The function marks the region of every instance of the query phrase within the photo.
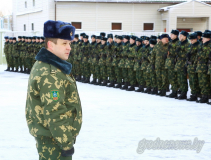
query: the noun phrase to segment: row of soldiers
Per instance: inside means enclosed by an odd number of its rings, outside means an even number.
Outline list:
[[[180,100],[185,99],[189,101],[195,101],[201,103],[209,103],[209,96],[211,92],[211,87],[210,83],[211,77],[211,31],[205,29],[204,33],[198,31],[191,34],[185,31],[172,30],[170,36],[167,33],[157,37],[153,36],[149,37],[145,36],[137,37],[133,35],[114,36],[111,34],[106,35],[103,31],[100,36],[92,35],[91,38],[91,42],[89,42],[89,36],[84,33],[80,33],[80,39],[77,33],[71,45],[71,53],[68,61],[73,64],[72,73],[76,78],[76,80],[85,83],[110,87],[119,88],[123,90],[140,92],[173,98]],[[191,91],[191,96],[187,99],[188,85],[188,78],[189,76],[189,83]],[[172,92],[168,95],[165,94],[169,88],[170,83]],[[93,75],[93,80],[90,82],[91,75]],[[136,91],[135,88],[138,84],[138,88]]]
[[[30,74],[31,69],[33,65],[35,62],[35,57],[36,55],[43,46],[44,48],[44,37],[32,36],[34,37],[18,36],[18,39],[15,38],[17,37],[11,37],[5,36],[5,42],[4,51],[6,58],[7,64],[7,68],[5,71],[19,72],[24,73]]]

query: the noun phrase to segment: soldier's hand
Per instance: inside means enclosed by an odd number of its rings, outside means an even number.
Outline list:
[[[69,150],[64,151],[66,150],[62,150],[61,155],[64,157],[69,157],[73,155],[74,153],[74,147]]]

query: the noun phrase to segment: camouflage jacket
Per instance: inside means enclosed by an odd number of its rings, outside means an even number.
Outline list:
[[[94,49],[96,42],[95,40],[95,42],[91,42],[90,44],[90,48],[89,53],[90,51],[89,56],[90,54],[89,58],[88,63],[92,64],[92,61],[94,57]]]
[[[176,61],[176,50],[179,45],[179,40],[178,38],[174,40],[171,40],[170,44],[169,42],[168,53],[167,58],[165,62],[165,68],[168,69],[174,69]]]
[[[141,54],[140,51],[142,49],[143,45],[139,45],[141,46],[136,46],[135,50],[135,54],[134,61],[135,62],[134,65],[134,71],[138,70],[140,68],[139,63],[140,62],[142,61],[138,59],[138,55]]]
[[[161,41],[156,45],[155,45],[152,52],[151,53],[152,60],[151,63],[154,64],[155,64],[155,68],[156,70],[165,69],[165,57],[167,57],[168,49],[169,44],[168,43],[164,45],[163,44]]]
[[[94,56],[92,60],[92,64],[94,65],[98,65],[99,64],[100,54],[101,48],[100,50],[101,44],[102,43],[96,43],[93,50],[93,54]]]
[[[26,51],[25,48],[26,42],[21,42],[20,45],[20,58],[24,58],[25,56]]]
[[[90,44],[88,40],[86,43],[84,42],[81,48],[82,56],[83,54],[82,59],[82,63],[88,63],[88,62],[90,55]]]
[[[106,60],[108,49],[108,47],[106,43],[105,44],[100,46],[100,54],[99,65],[102,66],[106,65]]]
[[[13,42],[12,42],[8,44],[8,54],[9,56],[13,56],[12,53],[13,46]]]
[[[26,51],[25,58],[31,58],[31,54],[33,53],[33,49],[31,41],[30,43],[28,43],[30,42],[26,43]]]
[[[147,45],[145,45],[143,48],[142,53],[141,66],[141,70],[146,70],[149,63],[148,57],[149,55],[150,49],[150,45],[145,46]]]
[[[130,44],[129,47],[127,55],[127,58],[125,60],[125,68],[134,68],[134,63],[135,61],[134,60],[136,51],[135,50],[137,46],[136,47],[136,43],[132,44]]]
[[[106,61],[106,66],[112,66],[112,63],[115,50],[115,45],[113,41],[112,43],[108,43],[107,46],[108,47]]]
[[[72,65],[69,63],[60,59],[50,52],[44,48],[42,48],[36,57],[36,61],[31,71],[28,83],[26,106],[25,110],[27,123],[29,130],[30,134],[36,138],[37,137],[45,136],[54,138],[59,147],[64,150],[68,150],[72,148],[74,142],[81,128],[82,122],[82,109],[80,100],[75,80],[71,74],[70,75]]]
[[[208,67],[207,65],[209,61],[209,56],[211,53],[210,54],[211,50],[211,41],[208,41],[208,42],[201,44],[198,50],[197,55],[195,59],[194,65],[198,66],[196,68],[196,72],[199,73],[207,73],[207,70],[209,75],[211,72],[210,73],[211,68],[210,70],[211,67],[209,63],[209,69],[208,71]]]
[[[122,48],[123,49],[120,56],[122,56],[119,58],[121,58],[119,63],[118,66],[120,68],[125,68],[125,61],[128,57],[129,50],[130,44],[129,42],[125,42],[127,43],[123,43]]]
[[[196,65],[195,66],[194,62],[196,58],[197,53],[200,47],[200,43],[198,40],[196,43],[192,44],[189,45],[188,49],[188,53],[186,55],[186,62],[187,70],[189,74],[194,73],[195,73],[195,69]]]
[[[123,48],[122,43],[116,43],[114,50],[113,58],[112,65],[113,66],[118,66],[119,62],[121,58],[121,53],[123,50]]]
[[[177,58],[176,64],[174,70],[174,71],[179,72],[184,71],[184,69],[186,62],[186,55],[188,52],[188,46],[191,44],[187,41],[189,40],[186,40],[182,42],[180,40],[178,47],[177,45],[176,54],[176,60]]]
[[[9,42],[10,41],[6,42],[5,41],[4,49],[4,53],[7,57],[8,54]]]
[[[152,49],[150,46],[148,57],[147,56],[149,63],[147,67],[147,73],[152,73],[153,72],[155,68],[154,69],[155,65],[155,64],[152,63],[152,53],[154,46]]]
[[[83,57],[83,53],[82,50],[83,46],[82,46],[84,42],[83,41],[79,41],[78,46],[78,52],[79,50],[77,58],[78,61],[81,61]]]
[[[13,42],[12,53],[13,57],[18,58],[19,56],[18,43],[20,42],[15,42],[14,44]]]
[[[73,43],[73,49],[72,47],[73,53],[73,57],[74,61],[78,61],[77,60],[79,53],[79,41]]]

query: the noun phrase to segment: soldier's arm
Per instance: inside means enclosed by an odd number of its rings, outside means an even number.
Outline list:
[[[68,121],[67,119],[67,115],[65,113],[67,112],[67,108],[65,104],[65,93],[66,95],[65,86],[65,82],[60,77],[53,75],[48,74],[48,75],[42,77],[40,82],[38,86],[40,85],[40,91],[41,103],[44,109],[43,110],[44,118],[48,125],[47,126],[49,129],[53,137],[57,142],[58,146],[63,150],[70,150],[73,146],[73,137],[71,131],[72,127]]]

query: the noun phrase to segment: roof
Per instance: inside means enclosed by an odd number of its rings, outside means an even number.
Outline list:
[[[56,2],[97,2],[101,3],[99,2],[108,3],[180,3],[189,1],[191,0],[53,0]],[[206,2],[211,3],[211,0],[204,0],[201,2]]]
[[[167,11],[171,9],[172,8],[174,8],[181,5],[189,3],[193,1],[201,3],[210,7],[211,7],[211,5],[208,4],[204,2],[196,0],[192,0],[190,1],[189,1],[177,4],[176,5],[168,6],[158,9],[158,11]]]

